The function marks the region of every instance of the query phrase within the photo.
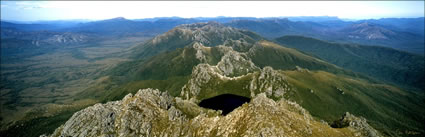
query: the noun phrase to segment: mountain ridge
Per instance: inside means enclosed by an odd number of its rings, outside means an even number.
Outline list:
[[[277,42],[284,45],[307,53],[318,57],[329,62],[348,69],[375,77],[388,83],[394,83],[398,85],[409,86],[423,89],[424,85],[424,60],[423,56],[413,54],[388,48],[376,46],[368,46],[353,44],[332,43],[312,38],[300,36],[284,36],[276,39]]]
[[[253,125],[257,123],[247,123],[239,117],[220,117],[220,111],[215,111],[197,106],[200,101],[224,94],[232,94],[245,97],[252,98],[252,102],[237,108],[234,112],[241,116],[250,117],[254,115],[260,118],[275,117],[274,112],[288,112],[287,117],[298,116],[291,108],[281,106],[298,106],[304,109],[295,109],[295,112],[304,110],[311,116],[303,115],[298,123],[303,123],[292,129],[290,128],[284,132],[296,136],[326,135],[320,128],[336,135],[342,130],[347,135],[359,135],[363,136],[383,134],[389,136],[404,136],[396,132],[399,129],[420,134],[424,133],[420,120],[424,121],[421,96],[393,86],[384,84],[369,77],[342,68],[318,58],[267,40],[253,32],[232,28],[212,22],[179,26],[142,44],[137,44],[127,52],[132,60],[117,65],[106,72],[104,77],[100,77],[98,82],[77,95],[76,100],[87,99],[105,103],[107,105],[98,105],[78,112],[52,135],[89,134],[103,133],[108,134],[131,135],[136,134],[147,135],[165,133],[165,127],[172,127],[173,121],[175,114],[182,112],[183,119],[190,120],[199,120],[198,123],[207,121],[216,120],[224,122],[218,126],[214,124],[207,126],[193,125],[189,123],[176,127],[196,127],[180,132],[186,135],[205,129],[214,129],[210,135],[242,135],[247,127],[242,128],[234,127],[226,121],[240,121],[242,125]],[[100,126],[90,131],[79,127],[77,123]],[[282,121],[269,119],[273,125],[287,127]],[[357,130],[353,125],[358,125],[371,128],[365,132]],[[78,121],[92,117],[96,114],[102,114],[93,121]],[[160,114],[147,116],[138,110]],[[160,119],[158,123],[148,124],[151,119]],[[127,123],[120,123],[120,119],[133,123],[133,128]],[[126,113],[123,115],[114,113],[112,117],[110,111]],[[319,128],[316,131],[298,127]],[[312,117],[317,120],[308,120],[303,116]],[[135,114],[137,120],[126,114]],[[276,104],[277,109],[262,106],[276,106],[272,104]],[[244,110],[261,109],[262,111],[246,111]],[[353,118],[351,114],[364,118]],[[209,116],[216,116],[219,118],[209,119]],[[116,111],[117,106],[125,109]],[[104,122],[98,120],[105,118],[109,119]],[[125,100],[119,101],[107,103],[114,100]],[[380,133],[376,133],[372,129],[376,129]],[[361,120],[356,122],[348,119]],[[218,128],[225,125],[226,129]],[[121,106],[120,103],[131,106]],[[275,127],[269,130],[275,132]],[[310,122],[316,123],[311,127]],[[136,123],[144,120],[148,122]],[[186,123],[177,120],[177,123]],[[245,135],[254,135],[249,132]],[[138,92],[139,88],[145,90]],[[148,107],[152,104],[156,107]],[[336,127],[341,129],[335,129],[330,127]],[[131,96],[136,93],[137,97]]]
[[[74,114],[72,118],[65,124],[56,130],[51,136],[96,136],[100,135],[135,136],[139,135],[144,136],[276,136],[284,134],[291,136],[324,136],[328,135],[335,136],[368,136],[373,137],[381,135],[363,120],[347,113],[343,118],[344,123],[349,123],[349,126],[344,128],[332,128],[328,125],[314,120],[305,110],[295,103],[285,100],[281,100],[277,102],[270,99],[263,93],[257,95],[252,99],[251,103],[246,104],[225,116],[218,116],[216,112],[198,107],[190,102],[177,98],[173,99],[164,92],[153,89],[146,89],[138,91],[135,95],[129,94],[121,101],[110,102],[105,104],[97,104]],[[191,111],[198,110],[199,115],[189,119],[184,109],[192,106]],[[91,130],[84,127],[96,127]],[[294,132],[293,127],[299,127]],[[143,112],[143,117],[137,117],[137,115],[142,115]],[[93,122],[84,122],[89,119]],[[134,128],[140,128],[140,130],[134,130]],[[170,124],[162,127],[165,123]]]
[[[413,104],[418,102],[406,103],[407,98],[413,97],[409,93],[394,87],[379,83],[374,83],[366,77],[356,74],[289,48],[261,39],[252,44],[241,44],[242,48],[247,46],[247,50],[238,50],[233,49],[238,42],[216,45],[211,46],[202,44],[201,39],[197,40],[190,35],[186,35],[190,44],[176,44],[176,50],[167,49],[170,51],[159,52],[142,62],[135,62],[137,67],[126,76],[133,76],[140,79],[127,85],[119,86],[115,89],[102,92],[108,99],[118,100],[128,94],[144,88],[156,88],[169,93],[177,97],[195,102],[222,94],[233,94],[251,98],[258,93],[264,93],[273,100],[285,99],[294,100],[309,111],[314,116],[324,120],[329,123],[339,118],[342,113],[348,112],[366,117],[372,126],[389,136],[399,136],[392,131],[396,126],[404,127],[403,123],[396,120],[386,120],[390,116],[413,125],[404,128],[422,132],[418,127],[416,120],[424,119],[414,113],[421,113],[418,106]],[[178,70],[171,73],[161,72],[167,69]],[[406,114],[399,114],[394,110],[405,110]],[[189,63],[188,69],[181,66],[185,62]],[[405,119],[405,115],[415,115],[410,119]],[[394,104],[409,104],[408,107]],[[260,65],[254,68],[249,64]],[[389,99],[383,99],[382,96],[388,96]],[[262,58],[257,55],[268,55]],[[166,58],[171,61],[162,61]],[[265,57],[271,60],[266,62]],[[165,42],[161,39],[158,43]],[[392,104],[393,106],[384,104]],[[198,115],[190,115],[195,117]]]

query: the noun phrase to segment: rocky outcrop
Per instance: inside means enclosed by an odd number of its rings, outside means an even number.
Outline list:
[[[56,46],[61,45],[65,45],[80,44],[85,43],[91,40],[91,36],[86,34],[70,32],[62,32],[40,31],[20,31],[12,29],[2,29],[1,34],[2,38],[9,38],[18,39],[22,41],[30,41],[30,44],[37,46],[54,45]]]
[[[68,32],[61,34],[57,34],[50,37],[45,40],[47,42],[53,44],[58,43],[65,44],[69,44],[82,43],[87,41],[88,37],[85,35],[69,33],[70,32]]]
[[[97,104],[82,110],[76,113],[63,125],[58,128],[51,136],[92,136],[103,135],[107,136],[115,133],[115,127],[114,127],[117,114],[121,113],[122,109],[121,106],[122,104],[119,100],[114,102],[110,102],[105,104]]]
[[[196,42],[191,46],[196,50],[196,54],[195,55],[198,60],[203,63],[206,63],[207,61],[206,55],[205,55],[207,51],[206,50],[207,47],[206,47],[201,44],[197,42]]]
[[[239,47],[246,45],[252,44],[261,37],[257,35],[250,35],[248,36],[246,31],[233,28],[225,26],[216,22],[204,22],[206,23],[183,24],[178,26],[167,32],[152,39],[151,43],[154,45],[161,43],[167,43],[167,41],[174,40],[177,38],[183,41],[197,42],[206,46],[211,47],[221,45],[227,41],[229,42],[233,40],[237,43],[239,43],[238,46]],[[185,44],[181,46],[186,46]]]
[[[172,125],[174,123],[178,124],[185,120],[183,116],[181,118],[182,112],[176,109],[174,106],[175,101],[167,93],[152,89],[146,89],[140,90],[134,95],[130,94],[126,96],[120,101],[111,102],[104,104],[97,104],[75,113],[67,122],[56,130],[51,136],[137,136],[141,136],[139,135],[148,136],[153,135],[151,130],[169,130],[165,127],[158,127],[160,122],[165,122],[162,124],[168,124]],[[160,119],[164,120],[166,121],[155,121]],[[172,128],[174,127],[167,127]]]
[[[253,71],[258,70],[260,69],[256,66],[255,65],[245,53],[240,53],[233,50],[228,50],[221,59],[220,63],[219,61],[216,67],[219,69],[221,74],[225,76],[229,76],[231,77],[243,75],[245,74],[255,72]]]
[[[217,48],[226,53],[222,57],[220,62],[218,62],[216,66],[212,66],[208,64],[200,64],[195,67],[192,72],[191,78],[186,85],[182,88],[181,95],[184,99],[189,99],[197,102],[197,97],[201,92],[202,86],[205,85],[213,79],[217,81],[222,81],[237,80],[243,77],[247,76],[251,77],[251,81],[249,85],[247,85],[247,92],[250,92],[250,96],[253,97],[260,93],[266,93],[267,96],[276,99],[282,98],[284,94],[291,90],[291,89],[283,74],[276,70],[270,67],[265,67],[261,69],[255,65],[245,53],[240,53],[233,50],[229,47],[220,46]]]
[[[281,98],[286,92],[290,90],[289,84],[288,83],[285,79],[284,75],[276,70],[272,70],[274,69],[270,67],[264,67],[260,72],[259,74],[253,76],[253,77],[249,86],[250,92],[251,90],[251,95],[252,97],[259,93],[266,93],[267,96],[277,98]]]
[[[230,80],[236,80],[242,76],[252,73],[256,71],[260,70],[249,58],[246,54],[235,51],[230,47],[220,45],[216,47],[219,51],[224,54],[219,62],[214,66],[204,63],[198,65],[194,67],[192,71],[191,78],[186,85],[182,88],[181,95],[184,99],[189,99],[194,100],[201,91],[201,86],[207,84],[211,79]],[[205,51],[206,47],[199,43],[194,43],[193,46],[197,51],[196,56],[201,62],[206,62]]]
[[[245,52],[249,51],[250,48],[254,46],[255,43],[250,42],[245,40],[246,39],[241,38],[237,40],[230,40],[232,39],[226,40],[223,44],[223,45],[228,47],[232,47],[233,50],[240,52]]]
[[[337,128],[351,127],[356,132],[356,136],[379,137],[380,136],[382,136],[379,132],[370,126],[367,122],[365,118],[361,117],[357,117],[353,115],[348,112],[346,112],[339,120],[335,121],[334,122],[331,126]]]
[[[371,23],[365,22],[366,23],[354,24],[346,28],[341,31],[348,33],[348,37],[351,38],[358,39],[375,40],[387,40],[391,38],[391,37],[395,37],[397,35],[396,33],[392,31]]]
[[[261,93],[254,97],[250,103],[243,105],[227,115],[226,116],[216,115],[209,110],[201,108],[195,104],[189,105],[181,105],[190,103],[178,98],[172,98],[164,92],[153,89],[140,90],[134,95],[129,94],[120,101],[111,102],[104,104],[97,104],[75,113],[67,122],[56,130],[50,137],[67,136],[106,136],[110,137],[139,136],[170,136],[174,137],[181,136],[286,136],[291,137],[314,136],[355,136],[360,129],[352,127],[340,128],[332,128],[326,124],[314,120],[308,112],[295,103],[283,99],[279,101],[275,101],[267,97],[265,93]],[[189,116],[188,110],[198,110],[195,116]]]
[[[206,64],[199,64],[193,69],[191,77],[187,84],[182,87],[181,96],[185,99],[190,99],[194,100],[201,90],[201,86],[207,83],[212,78],[211,74],[214,70],[213,69],[210,65]]]

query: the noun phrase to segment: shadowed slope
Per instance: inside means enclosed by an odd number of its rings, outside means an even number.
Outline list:
[[[324,60],[344,68],[369,75],[385,82],[394,83],[398,85],[415,87],[422,89],[425,87],[424,58],[423,56],[416,55],[405,52],[383,47],[348,44],[331,43],[311,38],[299,36],[284,36],[275,40],[287,47],[293,48],[318,57]]]

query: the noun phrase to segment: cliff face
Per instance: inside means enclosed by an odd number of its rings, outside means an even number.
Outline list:
[[[345,115],[344,121],[349,123],[349,127],[339,128],[332,128],[325,123],[314,120],[310,114],[296,103],[283,99],[275,101],[267,97],[265,93],[256,94],[249,104],[248,102],[227,115],[223,116],[216,111],[202,108],[189,101],[171,97],[164,92],[153,89],[144,89],[138,91],[135,95],[129,94],[120,101],[116,101],[103,104],[97,104],[76,113],[63,125],[57,129],[54,133],[48,136],[54,137],[63,136],[171,136],[290,136],[379,136],[378,132],[372,128],[362,119],[349,114]]]

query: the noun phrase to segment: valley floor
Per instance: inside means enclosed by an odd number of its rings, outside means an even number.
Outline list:
[[[98,102],[98,100],[88,99],[80,100],[75,97],[90,86],[95,85],[104,79],[101,74],[106,70],[117,65],[118,63],[129,60],[125,55],[129,47],[137,43],[140,43],[151,37],[131,37],[112,40],[101,41],[77,46],[60,48],[54,51],[43,54],[17,60],[7,60],[7,57],[2,57],[1,67],[0,102],[1,112],[0,110],[1,129],[5,129],[8,126],[14,125],[14,122],[21,121],[27,121],[45,117],[53,117],[59,114],[69,111],[75,111]]]

